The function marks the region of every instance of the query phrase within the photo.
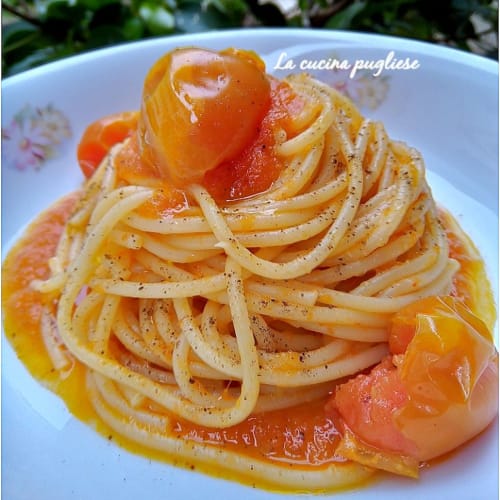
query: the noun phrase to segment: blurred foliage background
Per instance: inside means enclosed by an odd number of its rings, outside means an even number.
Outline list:
[[[243,27],[308,27],[368,32],[405,37],[447,45],[498,60],[498,2],[489,0],[201,0],[4,0],[2,4],[2,78],[51,61],[97,48],[159,36]]]

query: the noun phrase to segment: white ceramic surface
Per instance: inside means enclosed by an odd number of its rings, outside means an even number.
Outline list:
[[[302,61],[336,59],[351,67],[344,71],[318,69],[314,74],[349,93],[367,115],[384,122],[391,137],[404,140],[424,153],[431,186],[438,201],[452,211],[478,246],[484,257],[497,296],[498,270],[498,65],[494,62],[462,52],[400,39],[344,32],[266,29],[222,32],[158,39],[97,51],[38,68],[3,81],[2,88],[2,249],[3,253],[18,232],[34,215],[79,184],[81,177],[74,155],[78,139],[88,122],[108,113],[138,108],[143,78],[151,64],[163,53],[177,46],[194,45],[217,49],[233,46],[255,50],[265,59],[269,71],[283,76],[287,59],[294,63],[298,72]],[[7,500],[138,499],[246,498],[259,500],[282,496],[151,461],[118,448],[72,417],[62,402],[33,381],[2,336],[2,493]],[[361,499],[487,499],[498,498],[498,428],[497,423],[451,458],[422,471],[420,481],[386,477],[366,489],[342,493],[342,498]],[[418,62],[418,69],[384,69],[376,78],[362,70],[349,77],[357,61],[386,61],[392,50],[395,58]],[[44,142],[22,159],[16,155],[15,136],[29,128],[31,135],[42,134]],[[51,123],[54,136],[43,135]]]

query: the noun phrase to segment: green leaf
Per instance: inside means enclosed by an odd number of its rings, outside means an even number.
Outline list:
[[[177,9],[175,12],[176,25],[181,32],[190,33],[229,28],[239,25],[223,14],[212,6],[203,7],[199,2],[182,0],[182,8]]]
[[[101,7],[100,7],[91,14],[91,18],[90,27],[95,27],[99,25],[114,25],[118,27],[122,26],[127,15],[127,11],[120,1],[117,2],[109,3]]]
[[[44,34],[41,30],[26,22],[20,21],[11,24],[4,29],[4,34],[2,38],[2,62],[3,76],[7,76],[10,74],[9,70],[10,66],[14,65],[19,62],[28,57],[39,49],[46,47],[50,47],[55,43],[52,39]]]
[[[96,11],[106,6],[116,4],[121,6],[122,2],[119,0],[76,0],[76,4],[84,8],[92,11]]]
[[[139,18],[133,17],[129,17],[125,22],[122,29],[123,35],[126,40],[137,40],[144,36],[144,25]]]
[[[246,2],[253,15],[260,24],[266,26],[281,26],[294,25],[295,20],[287,20],[280,8],[273,3],[262,3],[258,0],[246,0]],[[301,19],[300,17],[299,22],[299,26],[302,26]]]
[[[42,21],[63,21],[70,24],[74,24],[81,20],[81,15],[87,10],[81,5],[77,4],[73,5],[69,2],[64,0],[54,0],[48,3]]]
[[[366,1],[355,1],[347,7],[342,10],[333,16],[326,22],[325,27],[331,29],[347,29],[351,27],[354,18],[364,10],[366,6]]]
[[[4,27],[2,31],[2,47],[3,51],[10,50],[15,46],[19,46],[24,44],[38,36],[39,31],[38,28],[25,21],[16,21],[18,22],[13,22]],[[22,41],[26,40],[26,42]]]
[[[62,42],[66,40],[71,40],[85,37],[85,33],[92,16],[92,13],[80,5],[74,4],[74,5],[67,1],[60,0],[56,0],[49,3],[44,14],[40,18],[43,24],[43,31],[47,33],[56,40]]]
[[[287,23],[286,23],[288,27],[298,28],[303,27],[303,21],[302,17],[298,15],[294,15],[293,17],[289,17],[287,20]]]
[[[150,4],[152,3],[158,6],[161,6],[172,12],[178,8],[179,0],[156,0],[158,1],[152,0],[128,0],[127,2],[130,6],[131,12],[137,13],[143,4]]]
[[[151,2],[142,4],[139,9],[139,16],[144,22],[148,30],[152,35],[156,36],[168,34],[174,31],[175,27],[175,18],[173,14],[165,8],[154,4]]]
[[[241,0],[205,0],[203,3],[203,8],[208,9],[212,7],[219,11],[222,14],[230,19],[234,22],[241,22],[247,11],[247,5]]]
[[[13,75],[55,60],[63,57],[69,55],[67,47],[51,45],[53,46],[47,46],[36,50],[32,52],[27,56],[20,59],[16,62],[8,67],[5,71],[4,77],[12,76]]]
[[[83,49],[88,50],[111,45],[124,42],[126,40],[120,27],[113,25],[100,25],[90,30],[88,40],[83,44]]]

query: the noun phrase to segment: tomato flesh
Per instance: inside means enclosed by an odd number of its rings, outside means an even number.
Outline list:
[[[396,368],[388,356],[367,375],[362,374],[341,385],[337,389],[333,400],[329,401],[325,409],[327,414],[336,409],[359,438],[373,446],[383,449],[387,449],[407,455],[413,455],[416,451],[415,444],[406,438],[396,426],[393,419],[394,414],[408,404],[409,396],[399,377]]]
[[[291,117],[299,113],[304,106],[304,100],[286,83],[271,78],[271,107],[262,120],[258,133],[253,141],[234,159],[222,163],[213,169],[205,173],[203,184],[218,202],[242,199],[266,191],[279,176],[284,167],[282,158],[277,155],[275,148],[277,130],[281,129],[289,133]]]

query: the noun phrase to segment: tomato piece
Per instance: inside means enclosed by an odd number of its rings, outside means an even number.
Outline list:
[[[498,355],[489,330],[459,299],[452,297],[430,297],[411,304],[395,315],[390,334],[390,344],[398,354],[386,358],[369,373],[360,375],[337,388],[335,394],[326,405],[325,411],[337,411],[354,437],[381,453],[371,453],[371,459],[380,460],[382,468],[392,467],[391,471],[408,474],[408,470],[392,454],[397,453],[420,461],[429,460],[452,450],[481,432],[492,421],[498,410]],[[356,450],[355,441],[344,448],[352,459],[363,461],[363,449]]]
[[[103,117],[92,123],[87,127],[83,134],[77,149],[77,157],[81,170],[88,179],[91,176],[102,161],[113,145],[122,142],[134,132],[137,128],[138,116],[138,112],[122,112]]]
[[[258,133],[261,122],[270,105],[270,85],[261,60],[251,52],[230,50],[219,53],[197,48],[182,48],[166,54],[152,67],[145,80],[139,126],[142,160],[155,166],[164,178],[179,187],[185,187],[188,183],[201,182],[205,173],[220,164],[234,159],[248,146]]]

